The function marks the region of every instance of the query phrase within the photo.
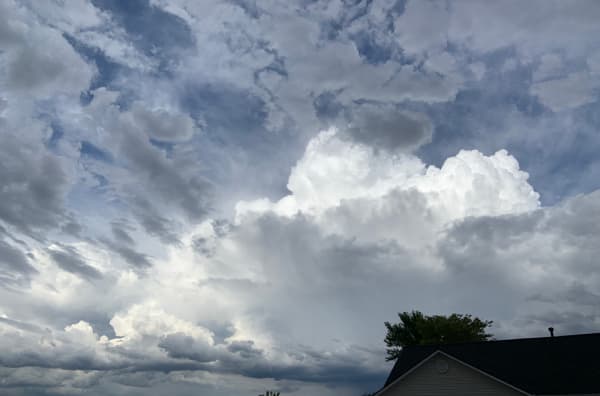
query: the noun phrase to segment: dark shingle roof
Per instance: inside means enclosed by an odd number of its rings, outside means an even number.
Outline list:
[[[442,345],[409,346],[403,349],[386,382],[386,387],[437,350],[441,351],[531,394],[587,394],[600,392],[600,333],[590,334],[537,338],[492,341]]]

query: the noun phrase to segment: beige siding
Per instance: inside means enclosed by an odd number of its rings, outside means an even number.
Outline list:
[[[518,392],[510,387],[448,357],[437,355],[432,358],[398,381],[378,396],[447,396],[523,396],[523,393]],[[446,367],[447,371],[443,372]]]

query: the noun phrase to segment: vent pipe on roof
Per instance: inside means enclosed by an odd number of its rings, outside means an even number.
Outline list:
[[[550,332],[550,336],[553,337],[554,337],[554,329],[553,327],[549,327],[548,330]]]

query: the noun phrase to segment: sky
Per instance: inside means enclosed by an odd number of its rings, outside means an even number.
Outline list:
[[[257,395],[270,388],[287,395],[359,395],[380,389],[393,363],[385,361],[384,321],[396,321],[398,312],[419,310],[429,315],[463,313],[494,321],[491,331],[497,339],[545,336],[550,325],[558,335],[600,331],[600,26],[600,1],[586,1],[236,0],[0,0],[0,394],[9,396],[108,395]]]

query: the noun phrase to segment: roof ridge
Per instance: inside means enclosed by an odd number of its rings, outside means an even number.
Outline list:
[[[600,336],[600,332],[596,332],[594,333],[590,333],[572,334],[556,336],[532,337],[519,338],[503,339],[494,339],[482,341],[470,341],[450,343],[436,344],[430,344],[410,345],[402,348],[427,347],[441,347],[459,345],[475,345],[480,344],[499,343],[518,342],[522,341],[541,340],[550,340],[572,338],[578,337],[595,336]]]

